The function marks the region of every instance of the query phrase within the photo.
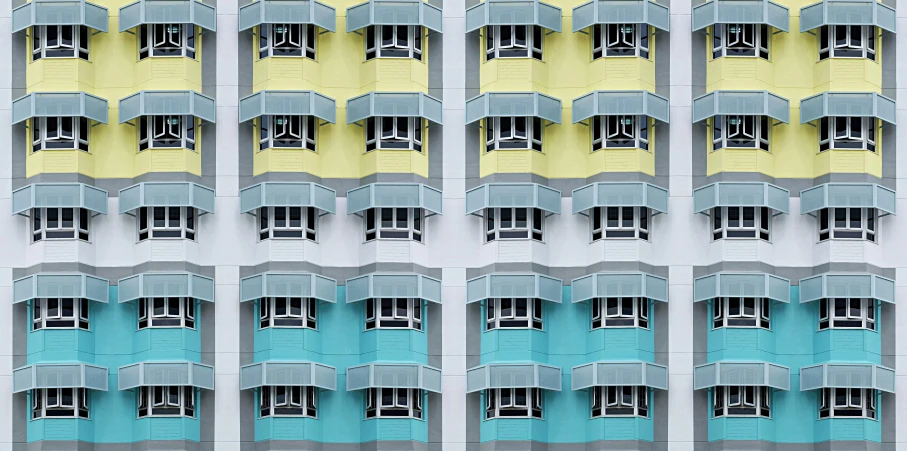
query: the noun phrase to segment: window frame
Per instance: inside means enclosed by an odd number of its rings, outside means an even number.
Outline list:
[[[772,33],[768,24],[716,24],[711,27],[712,47],[712,60],[724,57],[758,57],[770,61],[771,43]],[[743,35],[735,41],[744,43],[738,47],[732,47],[728,41],[730,38],[726,36],[729,32],[738,35]],[[746,42],[747,34],[751,35],[752,45]],[[741,27],[742,33],[734,31],[738,28],[728,29],[728,27]]]
[[[650,405],[649,394],[649,388],[645,386],[594,386],[590,392],[590,418],[636,417],[649,418]],[[630,396],[630,403],[625,402],[625,396]]]
[[[387,207],[374,207],[366,210],[363,216],[363,224],[365,235],[365,242],[377,240],[408,240],[424,244],[427,224],[427,216],[423,208]],[[392,210],[390,222],[390,227],[385,227],[384,212],[388,210]],[[406,210],[406,227],[400,227],[400,210]]]
[[[597,115],[592,117],[590,129],[591,134],[592,152],[610,149],[632,149],[637,148],[649,151],[650,143],[650,129],[654,129],[654,122],[650,125],[650,117],[643,115]],[[629,119],[631,124],[625,123]],[[628,126],[633,130],[628,130]]]
[[[772,299],[764,297],[740,296],[714,298],[711,303],[712,319],[712,329],[735,328],[760,329],[771,330]],[[753,301],[752,313],[747,313],[746,301]],[[736,304],[737,314],[730,314]]]
[[[137,209],[136,224],[139,242],[145,241],[151,239],[184,239],[196,241],[196,235],[198,227],[198,219],[199,215],[194,207],[175,207],[177,206],[163,207],[157,206],[155,207],[140,207]],[[156,209],[164,209],[164,226],[155,226],[155,214],[158,210]],[[172,225],[172,217],[175,209],[179,209],[179,225]],[[178,235],[173,234],[175,230]]]
[[[544,154],[543,143],[544,127],[541,118],[534,116],[508,116],[504,117],[489,117],[484,119],[485,133],[485,153],[503,150],[533,150]],[[523,130],[519,130],[521,122]]]
[[[495,59],[532,58],[544,62],[544,32],[542,26],[532,25],[490,25],[483,27],[485,54],[486,62]],[[521,30],[524,37],[522,44],[517,43],[517,31]],[[510,37],[508,45],[502,30],[506,29]]]
[[[378,150],[409,150],[423,153],[425,125],[422,117],[404,117],[370,117],[365,119],[365,154]],[[389,135],[385,135],[385,130],[389,123],[392,130]],[[379,118],[381,122],[381,132],[377,127]],[[402,129],[405,122],[406,130]]]
[[[258,152],[273,148],[286,149],[303,149],[317,152],[317,117],[309,115],[263,115],[256,120],[259,140],[258,147]],[[289,137],[285,139],[277,136],[277,126],[285,127],[283,135]],[[286,120],[289,125],[285,128],[286,124],[277,124],[282,120]],[[298,131],[294,137],[294,124]]]
[[[425,331],[426,322],[425,317],[427,305],[422,298],[384,298],[369,298],[365,300],[365,321],[364,331],[386,329]],[[405,312],[401,312],[401,302],[406,302]],[[388,310],[384,308],[387,302],[390,306],[389,316],[385,314]]]
[[[412,419],[425,420],[424,406],[424,402],[423,398],[425,394],[422,389],[414,388],[371,387],[366,389],[365,398],[365,419],[382,418],[407,418]],[[385,404],[385,391],[391,392],[390,396],[391,404]],[[403,415],[395,415],[394,413],[398,414],[403,413]]]
[[[882,304],[873,298],[855,298],[825,298],[819,299],[819,314],[818,331],[836,329],[852,330],[857,329],[878,332],[880,324],[879,316]],[[859,309],[855,308],[854,302],[860,302]],[[844,315],[838,315],[839,311]]]
[[[818,50],[818,61],[833,58],[862,58],[877,61],[877,55],[876,41],[880,39],[876,27],[871,25],[827,25],[819,27],[817,32]],[[843,45],[838,44],[839,34],[843,34]],[[855,30],[861,35],[855,41],[853,37]]]
[[[174,417],[181,417],[196,418],[197,407],[195,387],[189,386],[141,386],[137,392],[137,418]],[[177,413],[154,413],[155,409],[179,410]],[[176,395],[176,402],[174,402],[174,397]]]
[[[258,300],[258,329],[277,328],[285,328],[318,330],[317,325],[318,299],[310,297],[263,297]],[[298,301],[299,306],[294,313],[293,301]],[[281,302],[284,306],[283,313],[279,313]]]
[[[642,297],[595,297],[590,300],[590,330],[624,328],[636,328],[649,329],[649,324],[652,320],[651,314],[654,307],[648,298]],[[625,311],[629,304],[630,312]]]
[[[76,240],[90,242],[90,232],[91,212],[85,208],[65,207],[52,207],[48,208],[32,208],[29,222],[30,226],[31,242],[66,240]],[[71,213],[70,227],[63,227],[67,211]],[[57,217],[53,221],[51,216]],[[64,234],[71,234],[71,236],[64,236]],[[51,228],[52,223],[56,225]],[[49,213],[53,211],[53,215]]]
[[[818,127],[819,139],[819,153],[825,152],[829,150],[851,150],[877,152],[878,132],[877,118],[871,117],[851,117],[823,117],[819,119]],[[859,122],[859,130],[857,130],[855,122]]]
[[[314,24],[272,23],[262,23],[258,28],[258,56],[260,60],[269,57],[304,57],[309,59],[316,60],[317,44],[318,33]],[[278,34],[289,35],[284,39],[287,45],[277,44]],[[298,43],[292,41],[294,33],[297,37]],[[278,27],[287,27],[282,30]]]
[[[762,115],[718,115],[711,118],[712,128],[712,151],[723,149],[760,149],[770,153],[770,146],[772,125],[770,117]],[[752,130],[752,137],[748,137],[746,130],[748,121],[750,122],[749,126]],[[735,135],[731,136],[731,127],[738,127]],[[739,120],[741,124],[732,124],[731,120]]]
[[[712,241],[731,239],[759,239],[771,243],[772,223],[773,214],[771,208],[762,206],[735,206],[733,207],[713,207],[709,215],[712,229]],[[753,226],[746,226],[746,214],[750,208],[753,213]],[[732,220],[736,225],[731,226]],[[748,237],[744,234],[753,234]]]
[[[590,214],[591,242],[614,239],[638,239],[650,241],[652,211],[646,207],[593,207]],[[630,216],[631,225],[626,224],[626,216]],[[616,219],[612,219],[612,213],[616,213]],[[615,220],[618,225],[613,225]]]
[[[32,62],[44,58],[54,59],[65,58],[77,58],[90,61],[90,37],[92,33],[87,26],[81,25],[35,25],[30,28],[31,52]],[[48,31],[51,27],[55,28],[57,44],[50,48],[49,42]],[[68,29],[71,36],[70,44],[63,44],[64,29]],[[72,54],[64,54],[64,52]]]
[[[276,417],[305,418],[317,418],[317,387],[311,386],[261,386],[258,391],[258,418]],[[278,401],[282,395],[284,399],[283,403]]]
[[[30,119],[32,130],[31,153],[43,151],[70,150],[79,150],[90,154],[90,131],[91,127],[89,118],[78,116],[58,116],[56,117],[35,117]],[[64,123],[69,120],[69,130],[67,131]],[[55,132],[50,134],[50,128],[55,128]]]
[[[35,298],[30,301],[30,310],[31,328],[32,332],[49,329],[55,330],[66,329],[78,329],[91,331],[91,313],[90,300],[83,298]],[[64,315],[66,303],[70,304],[69,310],[72,314]]]
[[[836,387],[832,388],[824,388],[820,389],[818,404],[818,420],[830,418],[860,418],[878,421],[879,419],[878,405],[877,400],[878,394],[876,389],[868,388],[849,388]],[[838,403],[838,391],[843,391],[845,404],[840,406]],[[849,415],[846,413],[856,413],[860,413],[857,415]],[[854,392],[858,392],[858,397],[854,397]]]
[[[484,301],[485,332],[496,330],[531,329],[544,331],[544,301],[539,298],[489,298]],[[525,314],[519,315],[517,303],[525,303]],[[504,303],[509,303],[509,313],[505,313]]]
[[[502,207],[498,208],[485,208],[483,215],[483,222],[485,230],[485,244],[495,241],[531,240],[545,243],[544,234],[546,216],[544,211],[538,208],[524,207]],[[525,212],[525,226],[518,226],[518,216],[519,212]],[[504,211],[510,216],[508,222],[511,226],[505,227]]]
[[[817,215],[819,242],[830,240],[862,240],[878,244],[880,217],[878,209],[874,208],[829,207],[819,210]],[[859,227],[854,227],[856,211],[859,211]],[[842,220],[845,227],[835,226]],[[837,219],[841,212],[843,212],[843,220]]]
[[[260,207],[256,213],[258,228],[258,237],[260,242],[268,240],[301,239],[317,242],[317,235],[319,215],[315,207]],[[293,214],[299,212],[298,225],[293,226]],[[283,225],[279,225],[278,213],[283,215]]]
[[[516,418],[544,419],[544,396],[541,388],[523,387],[484,389],[485,405],[484,420]],[[519,392],[524,396],[525,403],[516,404]]]
[[[33,389],[29,392],[31,397],[30,410],[30,420],[66,418],[91,419],[90,410],[91,405],[89,392],[88,388],[68,387],[60,387],[56,388],[47,388]],[[67,396],[70,400],[70,404],[64,404],[64,400]]]
[[[196,60],[199,32],[194,24],[155,23],[157,24],[141,24],[136,28],[139,61],[149,58],[172,57],[187,57]],[[172,34],[175,26],[177,30],[177,42],[169,37],[159,37],[158,34]]]
[[[193,297],[169,296],[171,297],[141,297],[136,300],[137,330],[169,328],[183,328],[196,330],[196,324],[200,318],[201,303]],[[159,302],[163,309],[162,313],[155,312],[156,306]],[[175,303],[178,312],[172,312]]]
[[[772,388],[767,386],[717,386],[712,389],[712,405],[711,410],[712,418],[727,417],[772,418]],[[752,409],[754,413],[739,413],[740,409]],[[729,412],[733,407],[739,410],[734,413]],[[733,401],[735,391],[737,400]],[[747,394],[748,390],[752,392]]]
[[[364,32],[365,56],[365,62],[377,58],[387,58],[423,60],[423,41],[427,39],[424,28],[420,25],[372,25],[367,27]],[[391,33],[391,37],[386,44],[385,34]],[[401,30],[405,30],[406,37],[400,39]]]
[[[162,115],[146,116],[139,116],[138,133],[138,153],[151,149],[187,149],[197,152],[197,144],[200,131],[201,123],[194,115]],[[155,128],[159,128],[163,131],[160,134],[156,133]],[[172,123],[175,118],[179,123]]]
[[[638,23],[626,23],[622,24],[596,24],[592,26],[591,35],[592,61],[605,57],[638,57],[649,59],[650,55],[650,32],[648,24]],[[633,27],[629,33],[621,27]],[[627,34],[632,35],[625,40]]]

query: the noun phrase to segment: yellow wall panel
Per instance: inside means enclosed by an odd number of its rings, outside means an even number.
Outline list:
[[[424,153],[418,152],[411,150],[399,150],[379,149],[364,154],[361,158],[361,177],[363,177],[377,173],[413,173],[428,178],[428,156]]]
[[[140,175],[150,172],[186,172],[201,176],[201,158],[200,154],[192,150],[186,149],[147,149],[136,154],[134,161],[134,176]]]
[[[94,177],[94,155],[80,150],[52,150],[50,151],[41,151],[33,153],[29,153],[26,159],[26,177],[31,177],[43,173],[79,173],[90,177]]]

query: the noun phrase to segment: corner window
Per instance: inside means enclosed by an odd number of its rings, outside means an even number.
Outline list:
[[[713,314],[713,328],[757,328],[770,329],[771,317],[771,299],[750,297],[725,297],[715,299],[712,304]]]
[[[140,207],[137,211],[137,217],[139,242],[147,239],[174,238],[183,238],[195,241],[196,235],[197,210],[192,207]]]
[[[38,242],[44,240],[71,239],[89,240],[89,230],[91,213],[88,209],[74,208],[32,208],[30,222],[31,222],[32,242]]]
[[[77,298],[37,298],[32,300],[32,314],[33,330],[48,329],[71,329],[75,328],[89,330],[89,308],[90,300]]]
[[[486,228],[486,242],[491,242],[496,240],[531,239],[538,241],[543,241],[544,219],[545,215],[541,209],[533,208],[486,208],[484,217]]]
[[[405,239],[422,242],[425,224],[424,210],[420,208],[374,208],[366,210],[364,217],[366,242],[376,239]]]
[[[163,115],[159,116],[140,116],[138,130],[139,136],[139,152],[151,148],[184,148],[192,150],[196,150],[196,120],[194,116],[172,115]]]
[[[650,210],[645,207],[594,207],[591,212],[592,242],[606,238],[637,238],[649,241],[649,227]]]
[[[258,211],[259,235],[260,240],[287,238],[302,238],[314,241],[316,237],[316,233],[318,214],[314,207],[261,207]]]
[[[605,148],[639,148],[649,150],[648,118],[644,116],[624,115],[611,115],[607,116],[592,116],[592,150],[596,151]]]
[[[423,30],[421,26],[392,25],[382,25],[380,26],[368,26],[365,32],[366,51],[365,49],[366,61],[376,58],[410,58],[422,61],[422,46]]]
[[[648,399],[648,388],[644,386],[594,386],[591,392],[592,399],[591,414],[592,418],[599,417],[626,416],[648,417],[649,404]]]
[[[831,418],[836,417],[877,419],[876,399],[878,395],[876,389],[848,388],[822,388],[819,401],[819,418]]]
[[[762,24],[715,24],[712,28],[712,51],[713,59],[729,56],[740,56],[753,57],[757,56],[764,59],[769,59],[769,52],[771,32],[768,25]]]
[[[316,118],[312,116],[286,115],[269,115],[258,118],[259,130],[259,150],[265,150],[271,148],[299,148],[316,151]]]
[[[771,127],[769,116],[733,115],[712,117],[713,130],[712,128],[713,150],[718,150],[724,148],[749,148],[769,151],[769,138]]]
[[[259,57],[264,58],[272,56],[302,56],[315,60],[317,28],[311,24],[261,24],[259,30]]]
[[[607,56],[636,56],[649,59],[649,26],[645,24],[595,24],[592,29],[592,54],[593,60]]]
[[[32,27],[32,52],[33,60],[38,60],[42,58],[79,58],[85,60],[89,60],[89,49],[90,31],[87,26],[71,25],[47,25]]]
[[[260,390],[260,403],[259,412],[261,418],[285,416],[292,417],[317,417],[316,398],[316,388],[311,386],[263,386]]]
[[[89,151],[89,132],[90,128],[89,119],[84,117],[36,117],[31,119],[32,131],[32,153],[44,150],[76,150]]]
[[[195,59],[196,55],[196,29],[194,24],[148,24],[139,26],[137,31],[139,36],[139,60],[151,57],[187,57]]]
[[[713,231],[713,240],[717,240],[729,238],[758,238],[766,241],[770,240],[770,227],[772,215],[771,210],[767,207],[714,207],[711,216]]]
[[[876,151],[876,119],[867,117],[824,117],[819,120],[819,151],[822,152],[831,149],[843,149]]]
[[[530,149],[542,152],[543,132],[542,119],[537,117],[489,117],[484,120],[486,129],[486,153],[496,150],[517,149]]]
[[[497,58],[527,58],[531,57],[542,61],[543,27],[528,25],[502,25],[500,26],[485,26],[486,60],[490,60]]]
[[[379,418],[383,417],[423,419],[423,393],[421,389],[401,388],[368,388],[366,395],[366,418]]]
[[[876,235],[878,224],[878,210],[873,208],[827,208],[818,211],[819,227],[819,241],[824,241],[830,239],[846,239],[865,240],[876,243]]]
[[[259,300],[259,328],[280,327],[317,329],[317,299],[296,297],[266,297]]]
[[[195,417],[195,388],[190,386],[141,386],[137,394],[138,418],[148,417]]]
[[[646,298],[628,297],[611,297],[607,298],[592,298],[591,303],[592,314],[591,317],[591,329],[619,327],[636,327],[648,329],[649,321],[649,300]]]
[[[182,327],[194,329],[196,322],[196,299],[187,297],[156,297],[152,298],[141,298],[137,299],[138,329],[153,328],[165,328]]]
[[[524,329],[529,328],[543,330],[543,299],[535,298],[493,298],[486,300],[486,330],[501,329]]]
[[[423,330],[422,299],[410,298],[370,298],[365,301],[366,309],[365,330],[377,329],[406,329]]]
[[[865,58],[876,61],[876,47],[875,43],[877,31],[875,26],[847,25],[820,26],[818,39],[819,45],[819,61],[830,57],[841,58]]]
[[[377,149],[410,150],[422,152],[423,141],[422,136],[422,118],[418,117],[368,117],[366,121],[366,153]]]
[[[819,300],[819,330],[830,329],[859,329],[876,330],[876,300],[867,298],[831,298]]]
[[[713,388],[713,417],[733,416],[754,417],[771,417],[771,388],[762,386],[718,386]]]
[[[543,396],[541,388],[502,388],[498,389],[489,389],[485,390],[485,419],[502,418],[537,418],[541,419],[543,416]]]
[[[31,391],[32,405],[32,419],[51,418],[89,418],[89,405],[90,397],[88,389],[84,388],[48,388],[46,389],[35,389]]]

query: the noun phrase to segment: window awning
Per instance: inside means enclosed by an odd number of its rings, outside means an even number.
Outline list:
[[[873,117],[894,125],[896,124],[896,102],[877,93],[859,92],[824,92],[801,100],[800,104],[801,118],[801,125],[825,117]]]
[[[334,190],[315,183],[307,182],[264,182],[240,190],[241,213],[256,213],[258,208],[265,207],[314,207],[321,211],[321,214],[334,214],[336,210],[336,194]]]
[[[668,190],[645,182],[597,182],[574,190],[572,195],[573,201],[573,214],[582,214],[587,215],[589,210],[595,207],[645,207],[653,210],[655,214],[668,212]]]
[[[467,281],[467,304],[488,299],[520,297],[518,298],[537,298],[551,302],[562,303],[562,292],[563,284],[561,280],[553,277],[534,273],[514,274],[499,273],[481,276]]]
[[[665,278],[641,272],[610,272],[608,273],[597,273],[574,279],[571,284],[571,291],[572,303],[583,302],[595,298],[618,297],[640,297],[662,302],[668,302],[668,282]]]
[[[669,103],[668,99],[646,91],[608,91],[598,90],[574,99],[572,105],[572,119],[574,124],[584,121],[594,116],[635,115],[647,116],[665,123],[669,123]],[[617,0],[603,0],[608,3],[623,3]]]
[[[709,388],[717,386],[765,386],[788,391],[790,387],[790,371],[788,367],[766,362],[733,362],[715,362],[694,367],[694,390]]]
[[[205,213],[214,213],[215,190],[190,182],[144,182],[119,190],[119,214],[129,214],[140,207],[171,206],[194,207]]]
[[[209,302],[214,302],[214,280],[208,277],[186,272],[180,273],[155,273],[147,272],[120,279],[118,283],[118,303],[129,302],[141,298],[164,297],[187,297]]]
[[[560,100],[537,92],[496,92],[483,94],[466,101],[466,125],[490,117],[537,117],[560,125],[562,116]]]
[[[216,31],[216,12],[215,7],[193,0],[141,0],[119,8],[119,31],[124,32],[143,24],[165,24],[169,23],[192,24],[213,32]]]
[[[441,370],[426,365],[418,364],[392,363],[372,363],[347,368],[347,391],[352,391],[370,388],[412,388],[421,389],[437,393],[441,393]]]
[[[347,206],[348,214],[356,214],[361,216],[362,212],[368,209],[385,207],[390,208],[421,208],[433,214],[442,214],[442,192],[427,185],[414,183],[374,183],[347,191]]]
[[[545,211],[547,215],[560,214],[561,208],[561,195],[560,191],[541,185],[533,183],[489,183],[474,188],[466,192],[466,215],[473,214],[481,215],[486,208],[537,208]]]
[[[668,389],[668,369],[664,366],[642,361],[625,362],[609,361],[599,361],[573,367],[572,372],[572,390],[580,390],[598,386],[644,386],[664,390]]]
[[[346,280],[346,303],[352,303],[374,298],[415,298],[441,304],[441,281],[436,279],[419,274],[385,274],[373,273]]]
[[[387,92],[370,92],[347,100],[347,125],[372,117],[420,117],[438,124],[442,124],[442,101],[423,93]]]
[[[869,298],[895,304],[895,282],[890,279],[871,274],[853,274],[825,273],[800,280],[800,303],[805,303],[827,298]]]
[[[790,280],[765,273],[742,273],[720,272],[694,279],[694,302],[707,301],[715,298],[726,297],[751,297],[768,298],[779,302],[790,303]]]
[[[44,92],[40,93],[32,93],[15,100],[12,105],[12,121],[14,125],[35,117],[50,117],[71,116],[84,117],[97,122],[106,124],[108,117],[108,107],[107,100],[84,92]]]
[[[13,304],[19,303],[38,298],[80,298],[108,304],[109,292],[109,281],[92,275],[76,273],[65,274],[45,273],[40,273],[21,278],[13,281]]]
[[[472,32],[486,26],[505,25],[530,25],[539,26],[555,32],[561,32],[562,15],[561,8],[535,0],[487,0],[466,9],[466,33]]]
[[[896,206],[896,192],[879,184],[863,183],[827,183],[804,190],[800,192],[801,204],[801,214],[809,214],[815,216],[817,211],[825,208],[834,207],[875,208],[886,214],[895,214]]]
[[[896,11],[892,8],[874,0],[827,0],[800,8],[800,32],[807,32],[826,25],[864,25],[875,26],[892,33],[896,33]]]
[[[351,7],[346,10],[347,22],[347,32],[354,32],[368,26],[379,25],[419,25],[439,33],[442,33],[442,10],[438,8],[420,0],[372,0]]]
[[[173,362],[141,362],[120,367],[118,371],[118,390],[122,391],[144,386],[191,386],[203,389],[214,390],[214,367],[187,361],[175,361]]]
[[[260,91],[239,100],[239,122],[243,123],[265,115],[313,116],[332,124],[336,122],[336,108],[334,99],[312,91]]]
[[[703,213],[708,214],[713,207],[745,207],[750,206],[771,208],[777,214],[789,212],[789,191],[769,183],[747,182],[717,182],[694,190],[694,213]]]
[[[25,366],[13,370],[13,394],[33,389],[54,388],[84,388],[102,391],[108,391],[108,369],[104,367],[79,363],[68,363],[64,364],[37,364]]]
[[[766,24],[784,32],[789,32],[789,13],[788,8],[767,0],[712,0],[692,8],[692,31],[698,31],[715,24]]]
[[[125,123],[141,116],[190,115],[211,123],[215,123],[216,109],[214,99],[191,90],[185,91],[141,91],[119,100],[119,123]],[[174,0],[155,0],[159,1],[176,1]]]
[[[837,363],[833,364],[822,364],[800,368],[800,381],[801,391],[813,390],[824,388],[871,388],[891,393],[895,393],[895,370],[878,365],[865,363]]]
[[[670,20],[668,7],[648,0],[594,0],[573,8],[572,16],[573,32],[577,32],[596,24],[624,24],[631,23],[645,24],[664,31],[669,31]]]
[[[12,196],[12,214],[28,214],[32,208],[82,208],[90,211],[94,214],[107,214],[107,201],[108,195],[107,191],[88,185],[80,183],[37,183],[28,185],[13,191]]]
[[[562,383],[561,369],[558,367],[534,363],[491,363],[475,367],[467,370],[467,393],[496,388],[540,388],[555,391],[561,391]]]
[[[331,32],[336,32],[336,13],[334,8],[323,3],[313,0],[259,0],[240,7],[239,12],[239,32],[245,31],[262,24],[280,23],[285,24],[312,24]]]
[[[704,121],[718,115],[734,115],[767,116],[783,123],[789,123],[789,100],[766,91],[714,91],[693,100],[693,123]]]
[[[308,297],[331,303],[336,303],[336,280],[319,275],[307,273],[266,272],[241,279],[240,284],[240,302],[247,302],[266,297]]]
[[[82,0],[32,0],[12,10],[12,32],[18,32],[34,26],[53,25],[78,25],[85,26],[101,32],[108,32],[108,12],[107,8]]]
[[[328,390],[336,390],[336,368],[315,362],[273,361],[266,361],[241,367],[240,378],[240,389],[244,390],[268,386],[312,386]]]

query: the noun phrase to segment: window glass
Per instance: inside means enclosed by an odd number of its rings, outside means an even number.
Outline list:
[[[523,417],[524,418],[537,418],[541,419],[543,416],[543,391],[539,388],[501,388],[499,389],[488,389],[484,391],[486,419]]]
[[[423,419],[423,400],[424,394],[421,389],[401,388],[370,388],[366,390],[366,418],[392,417],[401,418],[408,418]]]
[[[732,238],[758,238],[766,241],[770,241],[770,228],[773,211],[767,207],[716,207],[711,210],[713,233],[713,240]]]
[[[832,328],[839,329],[861,329],[876,330],[876,308],[876,300],[869,298],[830,298],[819,300],[819,330]]]
[[[491,60],[497,58],[533,58],[541,61],[543,57],[543,48],[544,32],[541,27],[529,25],[503,25],[499,26],[488,26],[484,28],[486,48],[486,60]]]
[[[365,301],[366,307],[365,329],[406,329],[423,330],[422,299],[412,298],[370,298]]]
[[[483,121],[486,128],[486,152],[507,149],[531,149],[542,153],[542,143],[543,127],[541,118],[535,117],[489,117]]]
[[[712,55],[714,59],[726,56],[748,56],[769,59],[769,52],[771,32],[767,24],[715,24],[712,28],[713,39],[712,50]]]
[[[182,297],[152,297],[148,298],[141,298],[136,301],[138,318],[138,329],[148,328],[175,327],[195,328],[197,302],[194,298]]]
[[[376,58],[409,58],[421,61],[423,53],[422,36],[424,32],[422,26],[393,25],[367,26],[365,44],[365,60]]]
[[[879,216],[879,210],[872,208],[827,208],[819,211],[819,241],[831,239],[855,239],[876,242],[877,232],[877,220]]]
[[[192,58],[196,58],[196,29],[194,24],[143,24],[138,27],[139,41],[139,60],[151,57],[167,57],[180,56]]]
[[[195,388],[190,386],[141,386],[137,391],[138,417],[195,417]]]
[[[366,211],[364,217],[366,241],[377,239],[406,239],[424,243],[425,223],[425,211],[420,208],[373,208]]]
[[[486,235],[486,242],[498,240],[523,239],[531,239],[543,242],[545,213],[541,209],[518,208],[496,208],[494,209],[485,209]]]
[[[183,238],[191,240],[196,240],[196,221],[197,213],[193,207],[139,207],[138,212],[138,218],[137,222],[139,241],[150,238],[154,239],[167,238]]]

